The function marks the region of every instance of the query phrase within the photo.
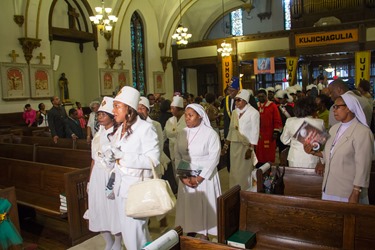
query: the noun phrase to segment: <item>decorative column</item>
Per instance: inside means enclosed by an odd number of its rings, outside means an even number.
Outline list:
[[[110,66],[112,70],[115,63],[116,58],[120,56],[121,56],[121,54],[122,50],[107,49],[106,51],[107,51],[108,58],[110,62]]]
[[[32,54],[34,49],[41,46],[40,41],[41,43],[41,39],[30,38],[24,37],[26,38],[19,38],[20,44],[22,45],[23,53],[24,51],[24,56],[28,64],[29,64],[31,59],[33,56]]]
[[[167,68],[167,64],[172,61],[172,57],[162,56],[161,57],[160,56],[161,60],[164,72],[165,72]]]

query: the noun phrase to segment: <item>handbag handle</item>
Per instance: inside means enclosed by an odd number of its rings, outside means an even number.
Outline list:
[[[152,169],[153,179],[159,179],[159,177],[155,170],[155,165],[151,158],[149,157],[148,157],[150,161],[152,166],[151,171]]]

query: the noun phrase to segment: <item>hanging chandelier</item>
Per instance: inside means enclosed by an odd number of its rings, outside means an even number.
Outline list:
[[[101,3],[101,7],[95,7],[96,15],[94,16],[90,16],[90,22],[91,20],[95,26],[96,24],[100,31],[100,34],[104,36],[108,41],[111,36],[111,32],[114,26],[118,19],[116,16],[109,14],[112,12],[112,8],[105,7],[104,4],[104,0],[102,0]]]
[[[221,48],[217,49],[217,52],[221,54],[222,57],[226,57],[231,55],[232,49],[232,47],[230,43],[226,43],[224,39],[223,43],[221,43]],[[225,34],[224,16],[224,0],[222,0],[222,18],[224,33]]]
[[[224,39],[224,41],[225,42],[221,43],[221,48],[217,49],[217,52],[222,54],[220,55],[223,57],[225,57],[230,56],[232,51],[232,47],[230,43],[226,43]]]
[[[187,28],[183,26],[181,21],[182,17],[181,10],[181,0],[180,1],[180,22],[174,34],[172,35],[172,39],[176,40],[176,44],[181,45],[187,45],[188,43],[188,38],[189,40],[192,36],[192,34],[188,33],[188,28]]]

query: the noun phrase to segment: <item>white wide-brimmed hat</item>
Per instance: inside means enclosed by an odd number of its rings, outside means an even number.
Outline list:
[[[276,92],[275,97],[279,99],[287,98],[287,102],[293,102],[293,97],[285,90],[280,90]]]
[[[240,89],[235,98],[239,98],[247,102],[248,104],[250,96],[250,92],[246,89]]]
[[[291,86],[289,87],[287,87],[286,90],[289,94],[296,94],[297,93],[297,89],[295,87]]]
[[[118,101],[123,103],[131,107],[136,110],[137,110],[139,101],[140,99],[140,94],[138,90],[132,87],[128,86],[124,86],[118,93],[116,97],[115,96],[114,101]]]
[[[111,97],[109,97],[105,96],[102,101],[98,110],[98,112],[101,111],[108,113],[113,115],[113,100],[115,100]]]
[[[302,92],[302,87],[298,84],[294,85],[293,87],[296,91],[297,93],[298,91]]]
[[[141,96],[140,99],[139,104],[141,104],[145,106],[149,111],[150,109],[150,105],[149,100],[145,97]]]
[[[280,90],[282,90],[282,85],[278,84],[276,85],[275,86],[275,92],[276,92]]]
[[[183,98],[180,96],[174,96],[170,106],[182,108],[184,107],[183,104]]]
[[[270,92],[275,92],[275,88],[273,87],[268,87],[266,88],[267,92],[272,91]]]
[[[313,88],[317,88],[317,86],[313,84],[308,85],[306,87],[306,91],[308,91],[312,89]]]

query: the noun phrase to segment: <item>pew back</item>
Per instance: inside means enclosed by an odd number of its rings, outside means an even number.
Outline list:
[[[18,202],[19,203],[28,206],[47,214],[60,216],[59,206],[60,208],[60,199],[59,195],[65,193],[65,187],[64,174],[75,171],[76,168],[67,167],[41,163],[26,161],[0,157],[0,172],[2,173],[0,176],[0,186],[5,187],[15,186]]]
[[[65,166],[73,167],[78,168],[85,168],[91,166],[91,152],[87,150],[82,150],[65,148],[61,148],[41,146],[24,144],[0,143],[0,157],[39,162],[44,163]]]
[[[224,243],[228,236],[239,230],[243,230],[256,232],[257,243],[254,249],[268,249],[276,247],[280,249],[371,249],[375,243],[375,207],[367,205],[354,204],[326,201],[304,197],[281,196],[243,191],[239,191],[239,187],[234,187],[229,191],[229,195],[223,197],[219,197],[219,204],[220,217],[218,218],[219,232],[219,242]],[[235,214],[228,212],[232,209],[237,209],[238,204],[232,201],[238,201],[238,195],[240,199],[240,214],[237,218]],[[235,230],[233,226],[227,228],[225,223],[232,220],[237,222],[238,228]],[[227,205],[223,206],[227,202],[232,202],[232,206]]]

